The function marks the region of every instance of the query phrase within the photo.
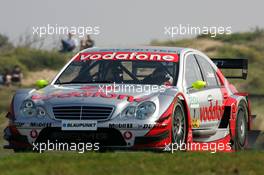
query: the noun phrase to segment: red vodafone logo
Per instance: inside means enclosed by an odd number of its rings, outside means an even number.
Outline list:
[[[172,62],[178,62],[178,54],[166,53],[161,53],[141,52],[88,52],[86,53],[80,53],[80,55],[74,60],[77,61],[96,60],[130,60],[149,61],[153,61]]]

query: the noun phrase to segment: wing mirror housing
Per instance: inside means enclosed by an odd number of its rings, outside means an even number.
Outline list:
[[[38,90],[39,89],[46,87],[49,83],[47,80],[42,79],[38,80],[37,80],[35,84]]]
[[[192,88],[198,90],[199,90],[205,87],[206,86],[206,82],[201,80],[198,80],[193,83],[192,84]]]

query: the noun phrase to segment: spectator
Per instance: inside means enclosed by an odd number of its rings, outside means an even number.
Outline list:
[[[19,66],[16,65],[13,70],[12,73],[11,77],[12,75],[11,81],[16,85],[21,85],[22,80],[23,76],[22,72]]]
[[[62,50],[59,51],[61,52],[71,52],[76,48],[78,44],[77,39],[76,40],[71,32],[70,34],[69,32],[68,37],[67,39],[63,39],[61,40],[62,46]]]
[[[81,40],[80,45],[80,50],[87,49],[85,48],[90,48],[94,46],[94,42],[91,38],[90,35],[87,35],[86,39]]]
[[[2,74],[0,74],[0,85],[3,85],[4,83],[4,75]]]
[[[7,86],[10,86],[12,82],[12,78],[11,71],[9,69],[5,69],[3,77],[4,84]]]

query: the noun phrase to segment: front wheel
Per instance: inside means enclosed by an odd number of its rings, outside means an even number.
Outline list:
[[[186,142],[187,130],[187,121],[184,109],[184,107],[181,101],[179,100],[178,100],[175,106],[172,118],[172,142],[177,144],[179,145]]]

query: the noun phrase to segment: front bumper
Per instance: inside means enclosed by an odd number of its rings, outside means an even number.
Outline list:
[[[7,149],[27,149],[32,147],[32,145],[30,144],[26,135],[22,135],[20,134],[15,126],[12,125],[7,127],[4,130],[4,136],[3,136],[6,141],[8,141],[8,145],[4,145],[4,148]]]
[[[103,122],[98,123],[98,127],[96,131],[65,131],[61,129],[61,121],[45,122],[41,121],[32,123],[33,122],[17,121],[10,124],[4,131],[4,139],[8,141],[10,144],[4,147],[13,149],[20,148],[31,148],[34,143],[42,143],[48,140],[52,142],[61,143],[77,142],[90,143],[99,143],[101,148],[126,149],[157,149],[164,148],[165,144],[170,142],[170,127],[168,122],[162,125],[155,123],[143,123],[145,124],[137,123],[113,123],[113,121]]]

